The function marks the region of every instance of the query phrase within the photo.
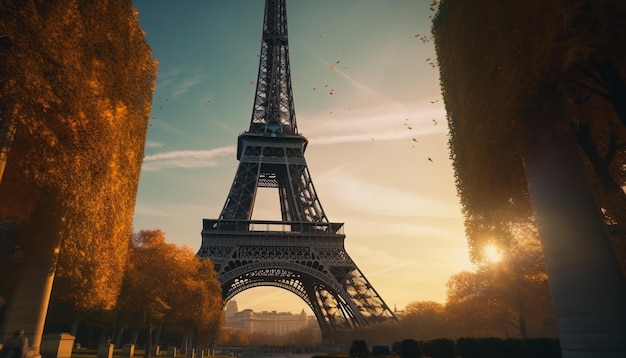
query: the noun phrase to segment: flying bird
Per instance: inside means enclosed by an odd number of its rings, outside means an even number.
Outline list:
[[[430,158],[432,157],[428,157],[428,160],[431,162],[435,162]]]

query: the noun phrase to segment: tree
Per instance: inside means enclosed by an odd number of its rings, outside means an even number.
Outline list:
[[[579,1],[480,2],[467,3],[442,1],[434,22],[434,32],[444,99],[449,119],[450,141],[458,188],[465,214],[468,238],[473,255],[479,252],[487,234],[494,234],[506,245],[513,237],[509,228],[512,223],[535,220],[544,251],[554,307],[558,322],[564,357],[583,350],[591,357],[597,353],[623,355],[626,339],[626,286],[604,226],[605,221],[621,226],[613,204],[608,202],[596,179],[595,196],[585,176],[597,176],[598,171],[585,171],[576,137],[586,136],[586,122],[591,124],[591,132],[597,151],[606,148],[604,158],[619,168],[626,153],[617,143],[624,142],[624,130],[610,131],[618,124],[623,127],[619,101],[626,65],[626,55],[622,46],[615,46],[626,39],[626,31],[620,23],[626,11],[626,5],[619,1]],[[604,80],[605,99],[594,98],[587,102],[571,92],[591,89],[581,81],[581,73],[612,73],[595,78]],[[623,170],[611,170],[612,180],[623,185],[625,178]],[[613,234],[625,231],[614,229]]]
[[[544,270],[540,244],[537,239],[530,237],[515,243],[505,254],[499,262],[485,263],[472,272],[462,272],[451,277],[448,284],[446,311],[450,323],[454,330],[454,337],[470,336],[497,337],[507,338],[514,336],[524,339],[535,337],[550,337],[556,335],[556,331],[546,274]]]
[[[222,324],[222,307],[221,288],[211,262],[207,260],[201,261],[188,247],[165,243],[165,234],[159,229],[154,230],[145,230],[133,235],[128,266],[125,273],[119,303],[120,316],[133,317],[135,322],[140,321],[144,322],[146,330],[146,347],[153,347],[152,336],[154,325],[165,323],[169,326],[177,327],[180,335],[184,335],[190,329],[200,333],[218,334],[214,331]],[[145,349],[145,357],[150,357],[152,349]]]
[[[503,323],[502,314],[493,301],[483,296],[483,292],[486,291],[488,283],[483,280],[479,272],[473,272],[465,271],[452,276],[447,283],[446,315],[449,322],[452,335],[450,337],[456,337],[473,336],[478,337],[503,336],[505,332],[506,327]]]
[[[165,241],[164,234],[159,230],[147,231],[145,230],[133,235],[128,265],[124,275],[122,290],[119,303],[121,309],[128,312],[130,316],[146,324],[146,345],[145,356],[150,357],[152,344],[152,335],[155,322],[162,320],[166,313],[171,307],[168,303],[168,297],[172,291],[171,287],[177,284],[177,270],[189,270],[188,267],[176,267],[173,262],[171,248]]]
[[[178,289],[178,293],[172,297],[172,306],[176,308],[170,311],[174,315],[166,318],[171,322],[175,322],[180,328],[182,332],[192,332],[193,340],[190,345],[199,350],[201,344],[207,345],[213,348],[224,319],[223,314],[223,300],[221,294],[221,287],[211,260],[202,260],[197,263],[196,272],[191,276],[182,280]],[[199,260],[194,256],[194,261]]]
[[[406,335],[413,337],[419,340],[431,339],[449,337],[449,332],[445,315],[444,305],[440,303],[432,301],[424,301],[420,302],[412,302],[407,305],[401,318],[401,324],[404,328]]]
[[[227,346],[244,346],[249,344],[249,340],[247,336],[240,330],[236,329],[224,329],[220,331],[219,337],[217,341],[218,345]]]
[[[0,13],[12,15],[0,19],[0,146],[0,161],[6,160],[0,187],[0,223],[13,226],[20,259],[17,281],[3,317],[5,333],[21,328],[25,330],[34,351],[38,351],[53,280],[57,274],[60,286],[65,286],[83,302],[96,306],[113,308],[122,277],[110,273],[122,271],[130,232],[156,69],[150,50],[139,27],[137,16],[128,0],[88,3],[80,1],[29,1],[2,1]]]

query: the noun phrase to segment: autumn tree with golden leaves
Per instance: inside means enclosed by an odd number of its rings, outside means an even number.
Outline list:
[[[143,321],[146,334],[146,346],[150,347],[159,342],[153,342],[154,327],[161,325],[166,326],[170,332],[175,331],[180,337],[188,337],[189,347],[196,347],[201,344],[209,345],[215,340],[223,323],[223,305],[220,285],[212,263],[208,260],[200,260],[189,248],[166,243],[164,232],[158,230],[145,230],[133,235],[128,264],[125,274],[118,306],[119,317],[129,319],[125,324],[135,324]],[[150,357],[150,350],[145,350],[146,357]]]
[[[106,309],[114,307],[121,281],[126,258],[156,70],[156,66],[130,0],[115,0],[104,2],[26,0],[0,3],[0,13],[11,15],[0,17],[0,158],[4,168],[0,184],[0,239],[19,248],[14,265],[19,265],[19,275],[10,293],[5,316],[5,329],[11,332],[17,327],[24,328],[34,347],[38,350],[51,285],[56,273],[56,292],[82,309],[97,307]]]

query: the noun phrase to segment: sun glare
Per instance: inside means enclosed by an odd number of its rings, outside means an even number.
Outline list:
[[[502,256],[502,255],[498,249],[495,245],[489,245],[485,247],[483,251],[485,259],[490,262],[497,262],[501,260]]]

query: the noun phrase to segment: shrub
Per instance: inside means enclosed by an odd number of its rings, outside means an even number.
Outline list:
[[[508,358],[524,358],[529,357],[528,355],[526,346],[523,340],[515,338],[504,339],[503,343],[504,355]]]
[[[420,348],[416,340],[412,339],[406,339],[402,341],[401,346],[401,350],[400,357],[403,358],[417,358],[422,357],[422,353]]]
[[[456,340],[456,348],[458,355],[462,358],[480,358],[480,349],[478,340],[475,338],[471,338],[463,337]]]
[[[537,358],[550,358],[561,357],[561,352],[560,345],[559,341],[555,339],[545,338],[539,338],[537,339],[530,339],[525,341],[525,344],[530,357]]]
[[[402,342],[398,341],[396,341],[392,343],[392,353],[399,356],[400,354],[401,356],[401,348]]]
[[[364,358],[369,356],[369,350],[367,344],[365,340],[354,340],[350,349],[349,353],[349,357],[352,358]]]
[[[437,339],[420,341],[419,344],[424,355],[429,357],[436,358],[455,358],[456,356],[455,342],[450,339],[445,339]]]

